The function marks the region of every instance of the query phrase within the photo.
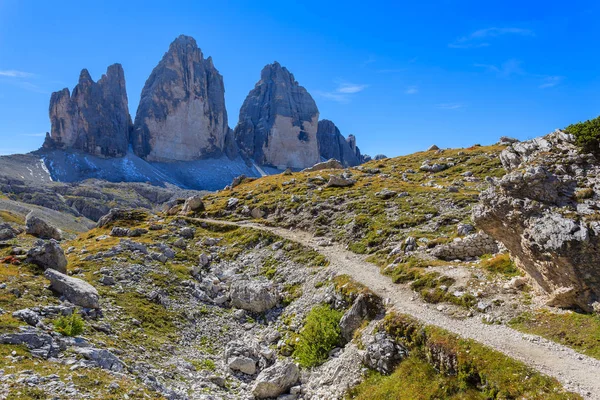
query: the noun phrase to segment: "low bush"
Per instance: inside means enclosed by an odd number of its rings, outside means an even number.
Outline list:
[[[585,151],[590,152],[596,155],[600,155],[600,117],[583,122],[576,123],[568,126],[563,130],[567,133],[575,136],[577,144]]]
[[[79,314],[75,313],[69,316],[62,316],[55,320],[53,323],[56,331],[66,336],[70,336],[72,337],[77,336],[83,333],[84,325],[84,321]]]
[[[330,351],[337,346],[341,344],[341,331],[339,325],[343,313],[333,309],[327,305],[321,305],[313,308],[309,313],[306,318],[305,324],[299,335],[299,339],[295,347],[294,356],[298,362],[303,367],[312,367],[320,365],[327,360]]]

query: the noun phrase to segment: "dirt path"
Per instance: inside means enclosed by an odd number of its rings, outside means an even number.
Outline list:
[[[537,336],[524,334],[503,325],[488,325],[483,323],[479,317],[460,320],[452,318],[437,310],[429,304],[423,303],[407,285],[393,284],[389,278],[379,273],[379,268],[373,264],[366,261],[364,257],[353,253],[338,244],[325,247],[316,246],[317,240],[310,234],[306,232],[242,222],[238,223],[215,220],[200,220],[211,223],[248,227],[273,233],[283,238],[297,242],[314,249],[328,258],[332,269],[341,274],[347,274],[357,281],[367,286],[383,298],[389,298],[395,309],[403,313],[409,314],[427,324],[438,326],[466,338],[473,339],[524,363],[547,375],[554,377],[567,389],[579,393],[586,399],[600,399],[600,361],[581,354],[571,349]]]

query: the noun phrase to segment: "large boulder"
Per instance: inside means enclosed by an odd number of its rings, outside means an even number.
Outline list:
[[[344,167],[337,159],[331,158],[329,160],[315,164],[314,166],[302,170],[302,172],[312,172],[329,169],[343,169]]]
[[[49,224],[45,221],[36,215],[32,212],[28,213],[26,217],[26,233],[43,239],[50,239],[61,240],[62,235],[59,229]]]
[[[144,86],[135,119],[132,142],[135,153],[149,161],[188,161],[210,156],[219,156],[226,149],[226,138],[230,135],[225,104],[223,79],[213,64],[212,57],[205,59],[196,42],[192,37],[181,35],[172,42],[168,51],[151,73]]]
[[[346,187],[354,185],[356,181],[352,179],[343,177],[341,176],[331,175],[326,185],[326,187]]]
[[[270,282],[264,282],[246,279],[234,281],[231,285],[230,290],[231,304],[238,308],[257,313],[262,313],[276,306],[279,300],[279,295],[275,286]]]
[[[195,195],[186,199],[180,214],[187,215],[193,213],[204,211],[205,207],[202,200],[203,196],[201,195]]]
[[[80,279],[71,277],[52,269],[47,269],[44,274],[47,279],[50,280],[51,288],[58,293],[62,295],[70,302],[81,307],[96,309],[100,308],[99,303],[99,295],[96,289],[88,283]]]
[[[62,273],[66,273],[67,260],[63,250],[56,240],[52,239],[48,241],[39,240],[27,253],[27,262],[29,262],[37,265],[45,270],[52,269]]]
[[[51,133],[47,135],[44,148],[70,148],[80,150],[90,154],[105,157],[116,157],[125,155],[128,148],[131,119],[129,114],[124,73],[121,64],[114,64],[109,66],[106,73],[98,82],[94,82],[86,69],[82,70],[79,78],[79,82],[71,94],[67,88],[61,91],[53,93],[51,97],[49,111],[51,123]]]
[[[7,240],[15,238],[18,234],[18,231],[11,226],[10,224],[6,223],[1,223],[0,226],[0,240]]]
[[[264,67],[261,73],[261,79],[250,92],[242,105],[239,116],[239,121],[234,131],[235,139],[242,153],[260,165],[270,165],[284,170],[288,167],[301,169],[309,167],[319,162],[320,158],[317,135],[319,111],[313,99],[304,87],[300,86],[291,73],[276,62]]]
[[[524,142],[510,144],[500,155],[502,163],[509,173],[500,179],[493,180],[490,188],[480,195],[480,204],[473,210],[473,219],[477,226],[506,246],[517,265],[533,278],[540,290],[548,294],[550,305],[593,311],[593,303],[600,301],[600,213],[600,199],[596,193],[599,188],[600,164],[592,154],[583,154],[572,136],[557,131],[549,135]]]
[[[279,361],[272,366],[263,370],[257,377],[254,385],[252,389],[252,392],[255,397],[260,399],[271,398],[275,398],[284,393],[297,383],[300,377],[300,371],[296,364],[286,361]]]

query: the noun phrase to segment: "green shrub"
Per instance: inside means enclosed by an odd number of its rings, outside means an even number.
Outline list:
[[[600,117],[583,122],[570,125],[563,130],[567,133],[574,135],[578,145],[582,147],[586,151],[594,153],[596,155],[600,155]]]
[[[503,253],[495,256],[483,256],[481,264],[483,268],[492,273],[501,274],[509,277],[518,276],[522,274],[511,259],[509,253]]]
[[[313,367],[321,364],[327,360],[329,352],[334,348],[341,344],[341,331],[339,325],[343,313],[333,309],[326,305],[321,305],[313,308],[307,315],[304,327],[301,331],[294,352],[294,356],[298,362],[303,367]]]
[[[55,320],[53,323],[56,331],[66,336],[75,336],[79,335],[83,332],[84,326],[84,321],[79,314],[75,313],[69,316],[62,316]]]

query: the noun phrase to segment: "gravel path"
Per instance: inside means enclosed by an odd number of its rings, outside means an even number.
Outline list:
[[[459,320],[452,318],[437,310],[421,300],[407,285],[393,284],[389,278],[381,274],[377,266],[366,261],[364,256],[358,255],[347,250],[339,244],[323,247],[316,246],[318,239],[306,232],[242,222],[238,223],[225,221],[204,219],[205,222],[248,227],[273,233],[283,238],[297,242],[314,249],[328,258],[333,269],[340,274],[346,274],[369,288],[383,298],[388,298],[397,311],[409,314],[427,324],[438,326],[462,337],[475,340],[524,363],[545,374],[556,378],[568,390],[579,393],[586,399],[600,399],[600,361],[581,354],[569,348],[534,335],[523,334],[504,325],[486,325],[477,317]]]

